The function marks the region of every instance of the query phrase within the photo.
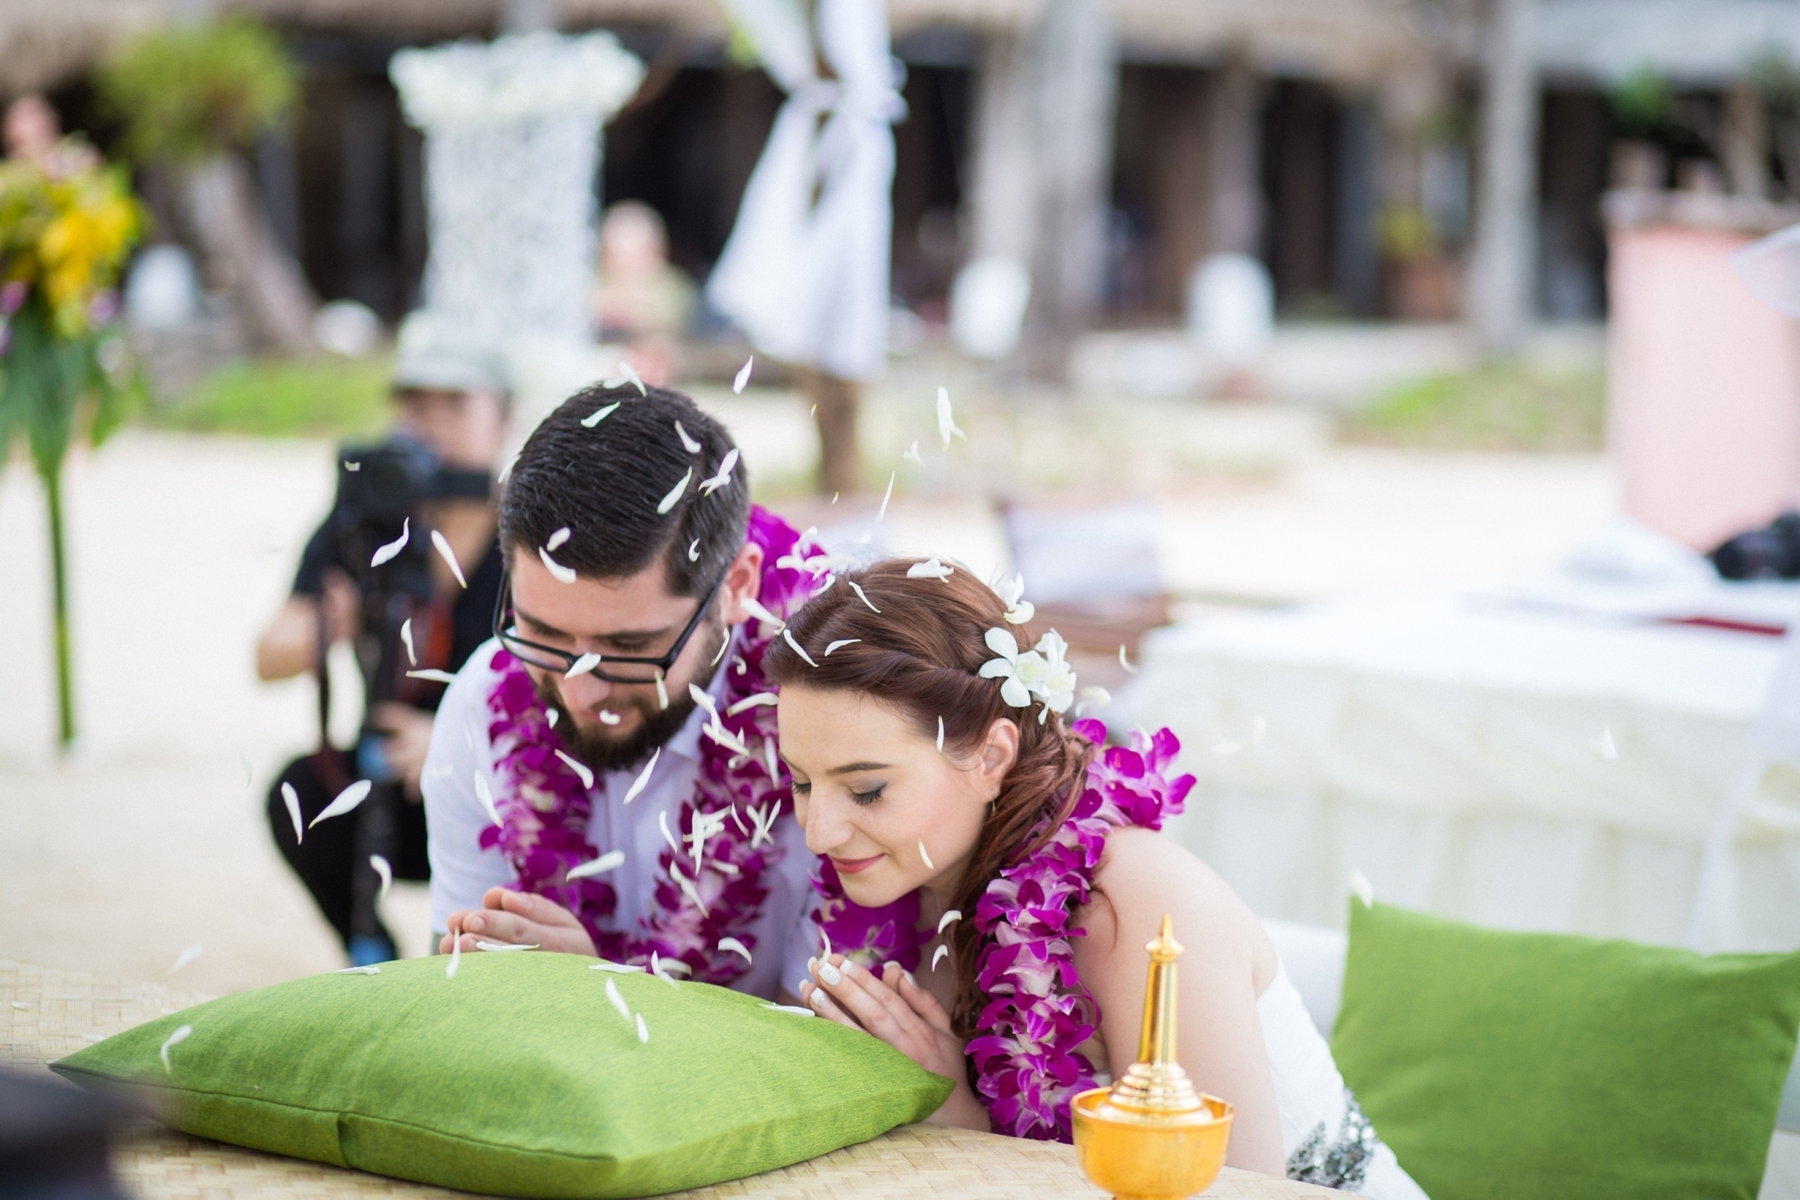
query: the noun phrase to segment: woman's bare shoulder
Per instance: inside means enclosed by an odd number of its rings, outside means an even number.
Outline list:
[[[1153,936],[1164,914],[1172,916],[1178,941],[1209,946],[1211,958],[1226,954],[1251,966],[1259,993],[1275,972],[1275,953],[1255,916],[1233,889],[1206,863],[1168,837],[1148,829],[1127,826],[1111,833],[1095,876],[1096,892],[1080,915],[1092,951],[1108,955],[1121,944],[1136,958],[1139,946]]]

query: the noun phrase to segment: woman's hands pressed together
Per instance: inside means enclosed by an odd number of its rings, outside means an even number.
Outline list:
[[[896,963],[888,962],[879,976],[842,954],[808,960],[812,978],[801,985],[801,1000],[820,1015],[851,1028],[864,1030],[901,1052],[925,1070],[955,1081],[956,1089],[927,1122],[988,1132],[990,1126],[987,1110],[969,1086],[963,1041],[954,1034],[950,1018],[940,1002]]]

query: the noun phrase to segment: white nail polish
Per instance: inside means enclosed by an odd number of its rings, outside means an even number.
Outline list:
[[[917,988],[916,980],[911,971],[903,971],[903,974],[907,982]]]
[[[842,975],[838,969],[827,962],[819,966],[818,975],[821,981],[828,985],[835,986],[842,982]]]
[[[826,1001],[825,993],[821,990],[815,989],[811,996],[811,1002],[814,1007],[820,1009],[824,1008]]]
[[[816,973],[818,961],[817,957],[809,957],[807,964],[808,973]]]

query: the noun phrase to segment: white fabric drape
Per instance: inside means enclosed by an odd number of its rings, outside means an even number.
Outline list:
[[[891,56],[884,0],[818,0],[813,30],[797,5],[779,0],[720,0],[752,41],[771,77],[788,95],[744,194],[735,227],[707,285],[708,299],[742,329],[759,352],[844,378],[865,379],[880,373],[886,359],[894,158],[892,123],[905,114],[897,88],[902,70]],[[814,68],[815,35],[817,50],[835,78],[822,80]]]

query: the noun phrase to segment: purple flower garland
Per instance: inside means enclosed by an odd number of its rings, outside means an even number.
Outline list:
[[[1095,1033],[1101,1014],[1075,968],[1071,939],[1086,933],[1071,924],[1092,893],[1094,875],[1111,831],[1124,825],[1160,829],[1164,818],[1180,813],[1195,777],[1167,773],[1181,745],[1171,731],[1163,728],[1152,737],[1133,731],[1130,745],[1107,748],[1089,766],[1087,785],[1070,816],[1039,849],[989,882],[973,917],[981,942],[976,965],[978,986],[988,1000],[977,1020],[983,1032],[965,1047],[976,1071],[975,1089],[987,1106],[995,1132],[1040,1140],[1072,1141],[1070,1101],[1077,1092],[1096,1085],[1095,1070],[1077,1050]],[[828,860],[813,885],[824,900],[812,917],[829,936],[834,950],[855,954],[868,965],[894,960],[910,971],[918,966],[921,942],[917,891],[880,909],[864,909],[847,899]],[[1074,723],[1073,732],[1097,745],[1105,744],[1106,726],[1091,719]],[[1034,830],[1034,838],[1048,826],[1048,818]]]
[[[601,957],[648,966],[653,956],[686,964],[695,980],[725,985],[743,975],[749,964],[734,952],[719,950],[719,939],[732,936],[753,954],[756,940],[749,930],[769,892],[761,879],[781,858],[782,848],[773,831],[792,816],[791,778],[775,753],[776,719],[774,706],[758,703],[733,714],[732,706],[756,694],[774,691],[761,669],[773,633],[753,620],[727,664],[717,723],[725,738],[704,730],[700,743],[701,766],[692,799],[682,803],[676,825],[684,853],[663,849],[649,910],[636,933],[611,928],[618,894],[602,877],[566,879],[568,870],[599,855],[587,836],[594,794],[556,753],[567,748],[549,722],[524,666],[502,650],[492,659],[499,676],[489,695],[489,734],[503,788],[494,805],[502,823],[486,827],[479,838],[483,850],[497,845],[518,876],[510,888],[544,896],[570,910],[588,931]],[[802,537],[778,517],[753,505],[747,540],[763,548],[764,562],[758,602],[784,620],[822,586],[817,573],[778,562],[798,563]],[[689,840],[695,821],[720,813],[724,824],[705,837],[696,862]]]

